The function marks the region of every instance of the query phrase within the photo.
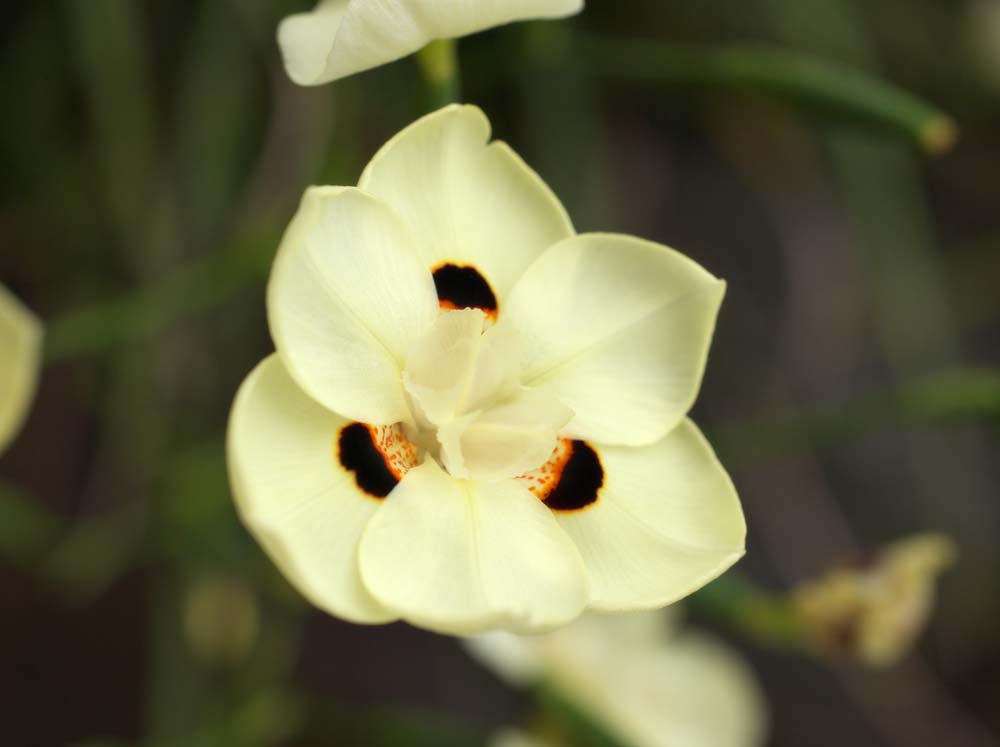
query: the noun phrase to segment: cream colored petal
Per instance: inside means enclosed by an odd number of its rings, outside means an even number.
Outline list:
[[[287,17],[279,24],[277,36],[286,71],[290,78],[299,85],[311,85],[328,81],[324,79],[327,68],[327,60],[332,50],[335,38],[350,4],[350,0],[323,0],[310,12],[299,13]]]
[[[227,453],[232,491],[242,520],[291,583],[315,605],[332,614],[361,624],[391,621],[396,616],[380,605],[361,584],[357,549],[362,532],[380,503],[359,490],[352,474],[341,467],[337,455],[337,436],[347,421],[319,405],[297,387],[275,354],[261,363],[245,380],[236,398],[229,423]]]
[[[596,447],[604,470],[604,482],[597,501],[581,511],[557,513],[560,524],[574,540],[587,565],[591,586],[591,608],[610,611],[647,609],[675,602],[721,574],[743,556],[746,529],[741,506],[732,482],[697,428],[689,421],[684,421],[659,442],[647,447]]]
[[[583,7],[583,0],[436,0],[323,0],[313,11],[287,17],[278,28],[278,40],[289,76],[299,85],[318,85],[393,61],[416,51],[433,40],[458,37],[518,20],[561,17],[578,12]]]
[[[35,394],[40,373],[43,330],[41,322],[12,294],[0,284],[0,455],[4,452],[21,429]]]
[[[410,471],[370,521],[361,543],[361,572],[366,587],[385,606],[412,623],[443,633],[466,634],[499,628],[527,632],[546,630],[565,623],[579,615],[587,600],[587,587],[579,555],[546,508],[531,494],[511,481],[487,485],[453,479],[431,460]]]
[[[391,139],[374,157],[362,175],[359,186],[391,204],[410,227],[416,239],[422,261],[430,269],[444,263],[474,266],[489,284],[503,309],[503,300],[525,269],[550,245],[573,234],[572,225],[561,203],[539,177],[504,142],[490,142],[490,122],[477,107],[452,105],[422,118]]]
[[[590,234],[568,239],[551,248],[522,276],[501,313],[501,323],[513,326],[521,335],[524,384],[543,388],[575,411],[576,417],[564,432],[565,436],[603,443],[643,445],[660,439],[683,418],[694,402],[699,389],[725,285],[693,261],[664,246],[622,235]]]
[[[410,413],[401,379],[402,356],[410,342],[428,328],[439,312],[431,274],[415,257],[406,229],[386,205],[355,188],[318,187],[307,190],[299,210],[285,234],[271,276],[268,292],[268,319],[279,355],[297,384],[320,403],[351,419],[376,425],[410,420]]]

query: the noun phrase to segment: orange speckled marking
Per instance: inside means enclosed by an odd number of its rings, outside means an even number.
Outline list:
[[[380,426],[367,425],[373,443],[384,458],[386,466],[399,481],[412,468],[417,466],[418,454],[417,447],[406,438],[399,423],[394,425]]]
[[[386,497],[395,487],[410,468],[416,466],[418,459],[417,447],[406,439],[400,425],[376,426],[351,421],[339,430],[335,444],[335,457],[344,469],[352,473],[359,489],[372,498],[381,499]]]
[[[604,467],[597,452],[585,441],[579,440],[561,439],[549,460],[539,468],[516,478],[553,511],[564,513],[585,510],[597,502],[605,480]]]
[[[572,447],[572,441],[565,439],[560,439],[549,460],[540,467],[516,478],[520,481],[538,498],[544,502],[555,488],[561,478],[563,471],[573,452]]]

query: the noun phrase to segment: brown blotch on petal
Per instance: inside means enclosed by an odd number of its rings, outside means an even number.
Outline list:
[[[563,439],[559,443],[548,462],[539,468],[519,477],[526,487],[553,511],[568,512],[583,510],[596,503],[605,479],[604,468],[596,451],[584,441]]]
[[[356,484],[363,492],[374,498],[383,499],[393,490],[407,470],[416,464],[416,449],[401,435],[397,426],[371,426],[356,421],[342,427],[338,434],[336,446],[337,459],[344,469],[353,473]]]
[[[544,501],[549,508],[556,511],[577,511],[588,507],[598,500],[600,490],[604,483],[604,470],[598,455],[590,445],[581,440],[573,440],[571,444],[571,451],[563,466],[557,482]]]
[[[475,267],[468,265],[459,265],[451,263],[444,263],[433,269],[432,273],[441,308],[448,310],[471,308],[481,309],[488,317],[495,320],[498,314],[498,303],[495,293],[486,279]]]

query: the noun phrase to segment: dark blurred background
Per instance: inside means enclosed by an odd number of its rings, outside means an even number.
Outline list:
[[[228,496],[222,439],[231,398],[243,377],[269,350],[262,290],[277,241],[308,183],[354,184],[368,158],[388,137],[430,108],[411,59],[317,89],[296,88],[284,75],[274,40],[278,19],[310,2],[223,0],[33,0],[7,3],[0,39],[0,278],[48,323],[47,365],[28,426],[0,463],[0,743],[17,747],[77,745],[477,745],[497,726],[523,721],[532,704],[470,660],[454,641],[407,627],[356,628],[305,608],[240,526]],[[578,229],[622,231],[668,243],[729,281],[729,289],[695,417],[710,434],[744,499],[751,533],[743,573],[778,591],[860,551],[912,532],[935,528],[958,540],[961,560],[944,579],[939,608],[918,652],[886,673],[815,661],[730,636],[755,665],[771,709],[773,745],[988,745],[1000,742],[1000,449],[997,442],[1000,288],[1000,0],[591,0],[584,14],[567,22],[511,25],[461,41],[463,99],[483,106],[496,129],[562,197]],[[698,50],[750,44],[793,50],[908,90],[956,120],[960,135],[954,148],[933,154],[893,118],[786,87],[697,79]],[[662,43],[664,73],[630,74],[621,64],[637,38]]]

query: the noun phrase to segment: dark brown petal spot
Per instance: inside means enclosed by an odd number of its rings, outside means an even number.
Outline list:
[[[546,505],[554,511],[575,511],[583,509],[595,503],[598,499],[600,490],[604,483],[604,470],[599,457],[592,447],[581,439],[569,442],[569,452],[562,463],[554,485],[548,495],[543,498]]]
[[[385,498],[399,482],[399,478],[390,467],[389,461],[377,445],[377,435],[373,428],[362,423],[354,422],[345,426],[340,430],[337,443],[337,450],[339,462],[345,469],[354,473],[355,481],[359,488],[370,496],[379,499]]]
[[[445,309],[455,309],[476,308],[481,310],[495,320],[498,312],[498,303],[495,294],[487,281],[477,269],[471,266],[461,266],[446,262],[432,271],[440,306]]]

